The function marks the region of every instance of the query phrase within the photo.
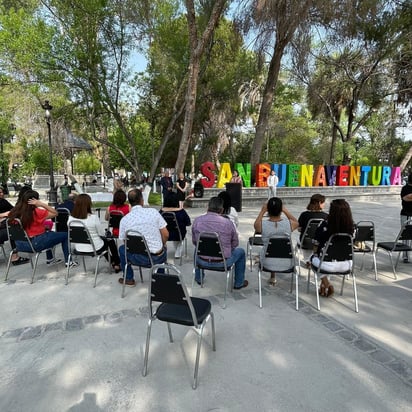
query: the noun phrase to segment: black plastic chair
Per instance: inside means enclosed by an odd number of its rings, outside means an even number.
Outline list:
[[[232,277],[231,281],[232,289],[233,287],[233,279],[232,266],[228,266],[224,257],[223,248],[221,244],[219,235],[215,232],[200,232],[195,251],[194,260],[193,278],[192,287],[195,279],[195,269],[198,268],[201,272],[201,287],[203,287],[203,276],[202,274],[204,270],[222,272],[226,273],[226,280],[223,309],[226,307],[226,299],[230,278]],[[211,268],[206,265],[211,262],[216,263],[221,263],[222,266]]]
[[[175,233],[179,239],[180,242],[183,250],[183,246],[185,246],[185,256],[187,256],[187,242],[186,238],[183,238],[180,228],[178,224],[176,216],[174,212],[161,212],[162,216],[165,220],[167,224],[167,229],[169,233],[169,238],[171,233]],[[183,254],[181,254],[180,257],[180,265],[182,265],[182,260]]]
[[[85,260],[85,257],[92,257],[96,258],[96,262],[94,274],[94,283],[93,287],[96,287],[97,278],[99,266],[100,259],[105,256],[110,252],[106,249],[100,251],[96,251],[95,247],[89,232],[87,228],[83,222],[76,220],[72,220],[68,225],[69,252],[67,269],[66,276],[66,281],[65,283],[67,286],[70,272],[70,264],[72,261],[72,256],[81,256],[83,261],[83,267],[85,272],[87,272]],[[76,250],[76,244],[90,245],[92,247],[92,251],[88,252],[83,252]],[[109,263],[109,269],[111,273],[111,267]]]
[[[320,218],[311,218],[308,222],[306,227],[300,239],[296,244],[295,249],[295,253],[298,257],[298,261],[299,275],[301,274],[301,251],[303,254],[303,250],[308,250],[313,251],[313,240],[318,226],[325,220]]]
[[[55,210],[59,213],[58,214],[55,219],[55,226],[56,232],[68,232],[68,226],[67,224],[70,213],[69,209],[60,207]]]
[[[198,336],[196,356],[192,388],[196,390],[198,382],[198,372],[201,346],[204,328],[210,318],[211,319],[212,333],[212,349],[216,352],[214,316],[212,310],[211,302],[206,299],[191,297],[188,293],[183,280],[178,269],[174,265],[166,264],[152,266],[151,275],[148,293],[148,298],[149,316],[145,349],[144,364],[142,373],[143,377],[147,375],[147,370],[152,322],[157,319],[167,323],[170,342],[174,342],[170,325],[171,323],[185,326],[192,327]],[[161,268],[166,273],[155,273]],[[156,308],[152,307],[158,302],[162,303]]]
[[[121,295],[122,299],[125,295],[126,277],[128,266],[138,266],[141,280],[142,284],[143,280],[142,268],[152,269],[153,265],[153,262],[151,254],[145,239],[143,235],[139,232],[135,230],[126,230],[125,249],[125,259],[126,263],[125,268],[123,275],[123,285]],[[146,256],[148,260],[148,265],[136,265],[130,262],[127,257],[128,253],[133,254],[137,254]]]
[[[412,219],[408,219],[402,226],[395,240],[396,241],[384,242],[378,242],[376,246],[375,257],[378,250],[381,249],[385,250],[389,255],[395,279],[397,279],[397,275],[396,270],[400,257],[401,253],[406,252],[412,251],[412,247],[409,245],[412,240]],[[394,263],[393,258],[393,253],[398,253],[396,263]],[[407,241],[409,243],[403,243]]]
[[[112,233],[112,237],[116,239],[119,237],[117,236],[113,235],[113,229],[119,229],[121,219],[124,217],[124,213],[118,210],[113,210],[109,212],[109,217],[107,230],[111,232]]]
[[[10,241],[17,241],[26,242],[28,248],[23,250],[17,246],[10,251],[5,277],[5,281],[7,281],[13,253],[24,253],[29,255],[30,261],[32,268],[32,272],[31,283],[33,283],[37,267],[39,257],[41,253],[51,249],[44,249],[40,251],[35,250],[29,237],[23,227],[20,219],[16,218],[11,220],[9,218],[6,223],[7,227],[8,235]],[[32,256],[35,255],[35,261],[33,266]]]
[[[355,237],[354,240],[354,250],[355,255],[362,253],[362,260],[360,268],[361,272],[363,270],[365,254],[372,254],[374,272],[375,274],[375,280],[378,280],[377,273],[377,268],[375,252],[375,229],[374,222],[370,221],[360,221],[356,223]]]
[[[270,238],[266,247],[265,246],[264,261],[259,263],[258,276],[259,300],[259,307],[262,308],[262,287],[261,272],[276,272],[276,274],[291,274],[291,284],[290,293],[292,293],[294,280],[295,279],[296,310],[299,310],[298,296],[299,292],[298,278],[299,276],[296,270],[296,263],[291,238],[287,235],[282,236],[278,236]],[[290,267],[280,270],[276,270],[268,269],[265,267],[265,258],[276,259],[290,259]]]
[[[309,293],[311,268],[314,274],[317,304],[317,309],[320,310],[318,283],[318,276],[323,275],[337,275],[342,276],[341,295],[343,295],[344,282],[347,275],[351,275],[353,282],[354,299],[355,305],[355,312],[358,313],[358,304],[356,283],[356,279],[354,271],[353,256],[353,241],[351,235],[344,233],[338,233],[331,236],[324,247],[321,255],[319,267],[317,267],[312,264],[308,270],[307,289]],[[352,263],[348,269],[343,271],[329,271],[321,268],[324,262],[341,262],[343,261],[352,261]]]
[[[246,254],[249,258],[250,264],[250,271],[252,271],[253,267],[253,252],[255,247],[259,247],[259,248],[264,246],[263,241],[261,234],[255,231],[253,235],[254,236],[249,237],[247,244],[246,253]]]

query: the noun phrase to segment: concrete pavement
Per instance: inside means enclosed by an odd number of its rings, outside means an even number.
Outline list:
[[[280,277],[275,289],[265,285],[262,310],[258,306],[256,266],[251,273],[247,267],[248,288],[228,294],[227,309],[222,309],[224,281],[217,273],[207,272],[204,289],[194,286],[193,295],[211,298],[216,320],[216,352],[211,351],[209,327],[206,331],[200,362],[198,390],[190,389],[197,336],[185,327],[173,326],[175,342],[169,343],[166,325],[159,322],[153,325],[147,378],[141,375],[147,320],[147,271],[144,283],[128,289],[125,299],[120,298],[121,288],[115,274],[110,275],[107,264],[102,261],[97,287],[93,288],[92,262],[88,261],[89,274],[84,274],[81,265],[74,270],[68,286],[64,285],[64,266],[47,267],[44,255],[40,259],[35,284],[30,284],[30,265],[12,267],[8,282],[0,284],[2,311],[0,322],[0,411],[8,411],[303,411],[410,411],[412,407],[412,264],[399,263],[398,280],[394,280],[388,256],[378,253],[379,282],[374,280],[370,257],[366,257],[364,271],[357,270],[359,313],[354,312],[351,282],[346,282],[344,294],[321,300],[321,312],[316,311],[314,287],[306,294],[306,271],[302,271],[300,282],[300,311],[294,310],[294,295],[289,294],[289,277]],[[399,202],[384,200],[380,202],[351,202],[355,220],[374,220],[378,240],[393,240],[399,230]],[[241,246],[246,247],[247,238],[253,233],[253,223],[259,208],[245,208],[240,214]],[[191,287],[193,250],[189,237],[189,256],[180,268],[187,283]],[[289,207],[296,217],[306,207],[305,203]],[[187,209],[192,219],[205,211],[199,209]],[[5,271],[6,264],[0,260],[0,274]],[[169,261],[173,262],[172,245],[169,251]]]

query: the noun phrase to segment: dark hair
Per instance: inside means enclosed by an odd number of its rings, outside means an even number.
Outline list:
[[[307,207],[307,210],[312,211],[317,211],[321,210],[320,204],[325,202],[326,198],[321,194],[316,194],[312,195],[309,203]]]
[[[408,184],[412,184],[412,174],[411,172],[408,176],[408,181],[407,179]]]
[[[215,196],[215,197],[210,198],[208,205],[208,210],[209,212],[213,212],[221,214],[223,210],[223,200],[220,198]]]
[[[269,216],[274,216],[272,217],[279,216],[280,216],[283,207],[283,203],[281,199],[277,197],[273,197],[269,199],[267,203],[267,209]]]
[[[232,205],[231,198],[228,192],[227,191],[223,191],[218,194],[218,197],[223,200],[223,214],[230,214],[231,207]]]
[[[164,198],[163,205],[165,207],[179,207],[179,199],[177,193],[173,192],[169,192]]]
[[[132,207],[136,205],[142,204],[143,200],[143,196],[141,191],[139,189],[135,188],[136,189],[131,189],[128,193],[128,200],[130,204]]]
[[[39,193],[29,188],[22,192],[20,197],[20,201],[16,203],[15,207],[10,211],[9,215],[9,219],[19,218],[21,220],[22,224],[25,229],[31,226],[33,220],[33,212],[36,207],[27,203],[31,199],[39,199]]]
[[[29,187],[31,186],[24,185],[20,190],[17,198],[16,205],[16,207],[18,203],[21,202],[23,197],[25,193],[33,190]]]
[[[338,233],[348,233],[352,235],[354,230],[354,224],[351,210],[350,206],[345,199],[334,199],[330,205],[328,220],[328,234],[330,235]]]
[[[116,206],[122,206],[126,201],[126,193],[122,190],[117,190],[113,195],[113,201],[112,203]]]
[[[72,216],[79,219],[85,219],[89,216],[87,215],[92,213],[91,209],[92,205],[92,202],[91,197],[87,194],[79,194],[76,199],[73,210],[71,213]]]
[[[235,169],[233,172],[234,175],[236,173],[237,176],[239,176],[239,174],[238,170]]]

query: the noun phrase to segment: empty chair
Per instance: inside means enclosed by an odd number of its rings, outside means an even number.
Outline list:
[[[379,249],[385,250],[389,255],[395,279],[397,279],[397,275],[396,270],[400,257],[401,253],[406,252],[412,251],[412,247],[406,242],[410,242],[412,239],[412,219],[408,219],[402,226],[395,240],[387,242],[378,242],[376,246],[375,256]],[[395,263],[393,257],[393,253],[398,253],[397,258]]]
[[[261,234],[255,231],[253,235],[254,236],[249,237],[247,244],[246,253],[246,254],[249,258],[250,264],[250,271],[252,271],[253,267],[253,254],[255,250],[255,248],[260,248],[264,246],[263,241]]]
[[[9,255],[5,278],[5,281],[7,281],[13,253],[21,252],[29,254],[30,260],[32,266],[32,270],[31,283],[33,283],[37,267],[38,259],[41,253],[51,249],[48,248],[36,251],[33,246],[31,240],[24,229],[21,222],[17,217],[13,219],[8,219],[6,225],[7,223],[7,227],[8,235],[10,240],[16,243],[15,249],[12,249]],[[35,257],[34,265],[33,266],[32,258],[33,254]],[[20,242],[26,242],[23,244]]]
[[[278,236],[270,238],[264,250],[264,259],[260,261],[259,265],[258,276],[259,298],[259,307],[262,308],[262,285],[261,272],[274,272],[277,274],[291,273],[291,285],[290,292],[292,292],[294,279],[295,278],[296,311],[299,309],[298,300],[298,273],[296,270],[296,262],[291,239],[289,235],[285,235],[283,236]],[[270,258],[270,269],[265,266],[269,261]]]
[[[304,260],[306,256],[302,256],[304,250],[309,250],[311,253],[313,249],[313,240],[317,229],[320,224],[325,219],[319,218],[311,218],[308,222],[304,231],[301,235],[299,240],[296,244],[295,249],[296,256],[298,256],[298,260],[299,276],[301,273],[301,256]]]
[[[198,373],[200,354],[204,328],[210,318],[211,319],[212,333],[212,349],[216,352],[214,317],[210,300],[189,296],[183,280],[178,269],[174,265],[166,264],[152,266],[151,275],[148,291],[148,298],[149,316],[145,349],[144,364],[142,374],[146,377],[147,371],[152,322],[157,319],[167,324],[170,342],[174,342],[170,325],[172,323],[192,327],[198,336],[195,364],[192,388],[196,390],[198,382]],[[160,355],[164,355],[165,350],[159,350]],[[167,272],[165,273],[155,273],[160,270]],[[162,363],[162,373],[164,373],[164,363]],[[153,305],[160,303],[157,307]]]
[[[375,280],[377,280],[377,271],[375,249],[375,229],[374,222],[370,221],[360,221],[356,223],[356,228],[354,241],[354,246],[353,250],[355,254],[362,254],[362,260],[360,270],[363,270],[364,260],[365,254],[371,254],[372,256],[375,275]]]
[[[354,271],[353,258],[353,243],[351,235],[343,233],[332,234],[324,247],[320,259],[319,268],[312,264],[308,271],[307,288],[309,292],[310,284],[310,274],[312,268],[314,275],[317,304],[317,309],[320,310],[318,283],[318,278],[322,275],[337,275],[342,276],[341,295],[343,295],[343,289],[346,275],[351,275],[352,277],[354,297],[355,307],[355,312],[358,312],[358,305],[356,283],[356,279]],[[346,260],[348,262],[346,270],[337,270],[325,269],[329,263],[345,262]]]
[[[69,209],[60,207],[55,209],[58,213],[58,214],[55,219],[55,226],[56,232],[68,232],[68,227],[67,223],[70,215],[70,213]]]
[[[226,280],[224,296],[224,302],[223,307],[226,308],[226,298],[230,281],[233,288],[233,280],[232,266],[228,266],[224,254],[220,239],[219,234],[215,232],[200,232],[196,246],[194,259],[193,280],[194,283],[196,269],[199,269],[201,274],[201,287],[203,287],[203,274],[204,270],[222,272],[226,274]],[[213,267],[210,266],[212,263]],[[231,276],[232,280],[230,280]]]
[[[71,263],[73,262],[72,257],[75,256],[81,256],[83,261],[83,267],[85,272],[87,271],[85,261],[85,257],[92,257],[96,258],[96,261],[94,275],[94,283],[93,287],[96,287],[97,278],[99,266],[100,259],[109,253],[108,249],[102,249],[99,251],[96,250],[88,229],[82,221],[74,220],[68,223],[69,251],[69,255],[66,276],[66,286],[68,282],[71,267],[72,267]],[[76,249],[76,244],[90,245],[91,251],[80,251]],[[111,267],[109,264],[109,268]]]

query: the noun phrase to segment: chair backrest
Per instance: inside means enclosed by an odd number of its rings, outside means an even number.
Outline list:
[[[31,242],[29,237],[23,227],[21,222],[19,218],[16,218],[12,219],[7,219],[6,223],[7,227],[8,236],[9,240],[13,242],[20,241],[27,242],[29,246],[32,251],[32,253],[36,253]]]
[[[412,219],[409,219],[403,224],[398,236],[397,241],[399,241],[412,240]]]
[[[360,221],[356,223],[356,226],[354,242],[375,242],[375,230],[374,223],[371,221]]]
[[[95,247],[88,230],[84,223],[80,221],[72,220],[68,225],[68,236],[70,244],[88,244],[92,246],[94,254],[96,252]]]
[[[279,235],[272,237],[268,240],[268,244],[266,245],[264,255],[265,259],[288,259],[290,260],[290,266],[286,269],[279,270],[282,272],[285,272],[291,270],[295,267],[295,256],[293,251],[293,247],[290,235],[285,234],[283,235]],[[265,260],[261,263],[261,268],[265,271]]]
[[[197,326],[197,320],[190,296],[179,271],[173,264],[160,264],[158,265],[154,265],[151,270],[151,276],[148,295],[149,299],[149,307],[152,315],[152,302],[158,302],[177,305],[185,306],[189,307],[192,317],[193,325]],[[156,273],[159,268],[164,268],[165,273]]]
[[[169,232],[169,234],[173,233],[177,234],[180,241],[184,240],[183,239],[180,228],[178,224],[176,216],[174,212],[162,212],[161,214],[167,224],[167,229]]]
[[[313,245],[312,241],[314,238],[317,229],[320,224],[321,223],[322,223],[324,219],[317,218],[313,218],[308,221],[308,222],[306,227],[302,235],[300,242],[300,247],[303,249],[312,249]]]
[[[126,261],[127,261],[127,253],[133,254],[146,255],[150,263],[149,267],[153,267],[153,263],[151,253],[144,236],[139,232],[135,230],[131,229],[126,231],[125,245],[125,249]]]
[[[58,214],[55,219],[56,226],[56,232],[67,232],[68,230],[68,226],[67,224],[70,213],[69,209],[60,207],[55,210],[59,213]]]
[[[330,236],[322,251],[322,255],[321,260],[327,262],[336,261],[340,261],[353,260],[353,241],[352,236],[346,233],[338,233]]]
[[[123,212],[116,210],[112,210],[114,211],[110,211],[108,223],[108,228],[112,228],[119,229],[121,219],[122,219],[124,215]]]
[[[224,259],[224,255],[220,240],[219,234],[215,232],[200,232],[196,247],[196,255],[201,256],[206,256],[211,258],[220,259]]]

